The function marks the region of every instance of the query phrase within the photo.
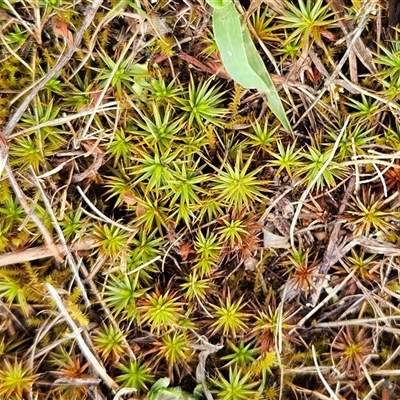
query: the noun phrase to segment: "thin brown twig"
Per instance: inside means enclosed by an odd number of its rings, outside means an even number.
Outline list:
[[[0,254],[0,267],[10,265],[27,262],[44,258],[52,257],[54,255],[47,245],[41,245],[43,246],[38,246],[21,251],[15,251],[7,253]],[[70,246],[69,250],[70,252],[79,251],[92,250],[94,246],[94,241],[88,238],[78,242]],[[58,253],[63,255],[65,250],[64,245],[60,244],[55,244]]]
[[[78,345],[84,355],[93,368],[99,376],[108,387],[114,391],[118,390],[118,386],[116,383],[108,374],[104,367],[97,359],[92,352],[83,338],[80,330],[71,317],[65,307],[61,298],[55,289],[51,284],[47,283],[46,286],[50,296],[54,301],[60,313],[64,318],[67,323],[74,334]]]

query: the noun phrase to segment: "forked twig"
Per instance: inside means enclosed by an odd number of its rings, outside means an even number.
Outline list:
[[[314,363],[317,370],[318,375],[322,382],[324,386],[330,395],[330,398],[334,400],[339,400],[339,399],[327,382],[322,373],[319,366],[315,349],[314,345],[312,345],[312,354]]]
[[[201,343],[192,343],[188,346],[196,350],[200,350],[199,357],[199,361],[198,365],[196,369],[196,382],[202,385],[204,394],[207,400],[213,400],[213,396],[209,390],[206,381],[206,371],[205,369],[206,365],[206,361],[209,355],[215,353],[224,347],[221,345],[214,345],[208,342],[208,340],[202,336],[198,335],[195,331],[191,330],[198,338]]]
[[[47,283],[46,284],[47,289],[51,297],[55,302],[57,307],[69,326],[72,331],[73,332],[78,345],[82,352],[85,357],[99,376],[109,388],[115,391],[119,387],[116,383],[107,373],[105,369],[99,362],[89,348],[82,336],[80,330],[73,320],[69,314],[62,301],[59,295],[55,289],[51,284]]]

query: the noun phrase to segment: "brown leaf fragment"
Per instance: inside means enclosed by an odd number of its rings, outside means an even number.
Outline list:
[[[178,253],[181,257],[182,261],[186,261],[187,260],[189,255],[194,252],[192,248],[192,244],[189,242],[184,242],[180,245]]]
[[[223,65],[220,60],[213,60],[209,59],[211,60],[205,60],[204,63],[205,66],[215,72],[212,74],[217,74],[219,77],[224,79],[229,80],[231,79],[224,68]]]
[[[321,29],[320,32],[321,36],[325,38],[330,41],[335,42],[338,40],[337,36],[333,33],[329,31]]]
[[[128,191],[124,191],[122,197],[123,195],[124,202],[128,205],[133,205],[137,204],[137,200],[135,196],[130,192]]]
[[[158,64],[168,59],[168,56],[165,54],[158,54],[160,55],[153,56],[149,61],[149,65],[152,66],[155,64]]]
[[[8,156],[8,147],[9,149],[8,143],[2,132],[1,128],[0,131],[0,176],[1,176],[5,166],[7,162]]]
[[[139,218],[145,214],[146,210],[144,206],[139,203],[138,203],[136,207],[136,217]]]
[[[103,158],[105,154],[104,150],[99,146],[98,145],[97,141],[93,140],[86,140],[81,143],[82,145],[89,154],[93,154],[96,157],[101,158],[99,157]]]
[[[95,105],[99,99],[102,93],[102,90],[92,90],[90,94],[90,98],[91,100],[90,105]],[[106,97],[105,99],[104,97],[100,103],[101,104],[105,104],[107,101]]]
[[[53,32],[56,37],[64,39],[69,50],[73,47],[73,37],[72,33],[68,28],[68,26],[65,20],[56,16],[54,16],[51,21]]]
[[[315,85],[318,85],[320,81],[321,77],[321,74],[318,69],[314,68],[311,70],[305,70],[307,78]]]
[[[205,65],[195,58],[185,53],[182,52],[177,54],[177,56],[181,59],[187,62],[193,66],[194,67],[202,71],[212,74],[215,72],[211,70],[211,69],[205,66]]]
[[[393,399],[394,392],[395,386],[389,379],[386,379],[382,386],[382,394],[381,398],[382,400],[386,400]]]

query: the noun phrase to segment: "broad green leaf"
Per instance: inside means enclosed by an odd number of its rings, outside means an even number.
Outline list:
[[[207,0],[207,3],[214,8],[222,8],[231,3],[232,0]]]
[[[248,61],[243,36],[241,19],[233,3],[232,3],[221,9],[214,9],[213,16],[213,24],[214,36],[221,55],[222,60],[227,71],[231,77],[235,81],[245,88],[260,88],[265,89],[263,81],[261,79],[251,67]]]
[[[248,30],[246,28],[243,34],[245,48],[249,63],[252,68],[263,81],[266,87],[264,91],[267,97],[269,107],[287,130],[291,132],[292,131],[290,123],[287,118],[285,110],[275,86],[268,72],[262,59],[254,45]],[[262,88],[257,88],[261,91],[262,91]]]
[[[232,79],[245,88],[254,88],[266,94],[269,106],[272,111],[288,131],[292,131],[290,124],[278,93],[274,85],[262,59],[251,39],[250,34],[233,2],[231,0],[223,7],[214,8],[213,15],[213,24],[214,36],[225,68]],[[215,1],[207,0],[210,5]]]
[[[162,400],[166,399],[171,400],[197,400],[198,397],[195,392],[193,395],[182,390],[181,387],[174,387],[168,388],[170,382],[169,378],[162,378],[155,382],[150,391],[149,391],[147,395],[150,400]]]

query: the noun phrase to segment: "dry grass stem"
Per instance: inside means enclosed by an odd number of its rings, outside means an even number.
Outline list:
[[[46,284],[47,289],[51,297],[54,301],[61,314],[65,319],[69,326],[73,332],[77,341],[79,347],[85,357],[90,363],[94,370],[101,378],[106,385],[111,389],[116,390],[118,386],[113,379],[109,376],[104,368],[93,354],[87,345],[82,336],[79,328],[78,328],[66,309],[60,297],[54,287],[50,284]]]

